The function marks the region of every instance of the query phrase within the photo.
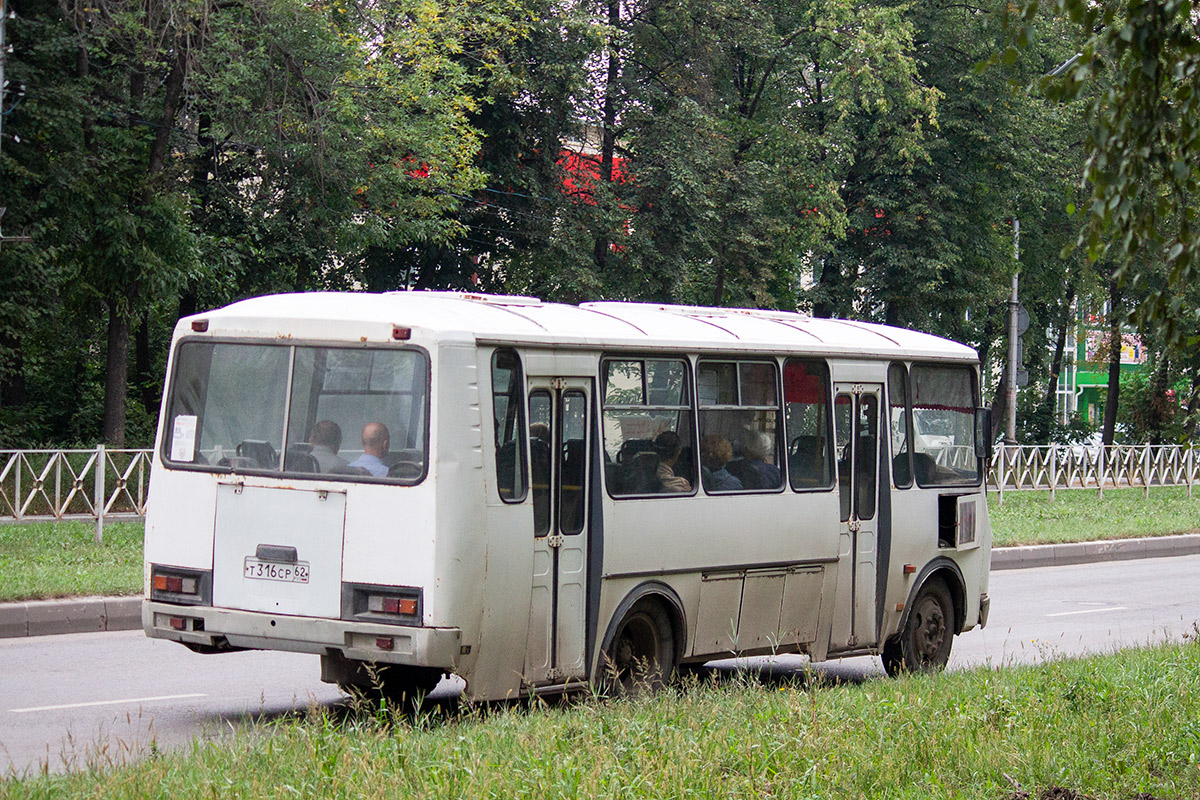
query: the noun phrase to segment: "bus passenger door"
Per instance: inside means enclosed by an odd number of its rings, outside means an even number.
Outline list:
[[[586,677],[585,646],[586,579],[589,518],[587,503],[589,495],[591,438],[589,419],[590,379],[578,378],[534,378],[530,379],[529,409],[531,458],[531,484],[534,509],[534,564],[524,680],[531,685],[551,684]]]
[[[838,482],[841,513],[835,619],[830,643],[832,648],[861,647],[875,644],[877,636],[876,615],[876,571],[878,567],[877,542],[878,448],[881,384],[835,384],[834,423],[838,462]]]

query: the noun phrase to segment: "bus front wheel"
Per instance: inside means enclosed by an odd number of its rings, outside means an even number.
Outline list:
[[[918,593],[900,632],[885,643],[882,655],[884,668],[890,676],[896,676],[904,672],[934,672],[942,670],[947,664],[953,641],[953,621],[955,617],[953,601],[943,582],[937,578],[925,584]]]
[[[602,674],[601,684],[610,695],[631,696],[661,688],[672,677],[675,667],[675,636],[670,616],[659,602],[649,599],[637,601],[629,610],[616,628],[610,644],[602,654],[601,664]]]

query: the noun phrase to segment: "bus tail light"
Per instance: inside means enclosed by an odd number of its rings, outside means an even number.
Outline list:
[[[150,581],[151,600],[193,605],[211,604],[211,572],[152,565]]]
[[[420,625],[423,611],[422,590],[416,587],[399,587],[364,584],[344,584],[343,599],[343,618],[359,621],[382,622],[393,624]]]

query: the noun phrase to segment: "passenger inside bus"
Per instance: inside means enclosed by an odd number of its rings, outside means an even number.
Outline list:
[[[376,477],[384,477],[388,475],[389,468],[384,459],[387,455],[390,445],[390,433],[387,427],[381,423],[371,422],[365,425],[362,432],[362,442],[364,453],[346,466],[350,468],[359,468]]]
[[[337,468],[344,467],[349,464],[346,460],[337,455],[342,439],[342,433],[339,425],[331,420],[320,420],[314,427],[309,438],[309,442],[312,446],[310,454],[316,462],[320,472],[330,472]]]
[[[690,492],[692,488],[691,484],[687,479],[676,474],[675,467],[682,450],[682,443],[680,437],[673,431],[668,430],[659,434],[654,441],[654,450],[658,457],[656,476],[660,484],[660,491],[671,493],[678,492],[683,493]]]
[[[727,468],[742,484],[745,489],[776,489],[782,485],[782,476],[778,466],[766,460],[774,457],[774,439],[770,434],[757,430],[748,430],[742,440],[741,445],[743,457],[729,463]]]
[[[739,491],[744,488],[742,482],[727,470],[726,466],[732,457],[732,447],[728,440],[716,434],[702,437],[700,444],[700,454],[702,474],[702,483],[706,491],[714,492],[729,491]]]

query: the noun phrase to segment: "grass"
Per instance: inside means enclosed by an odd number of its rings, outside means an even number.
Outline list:
[[[1186,488],[1163,487],[1151,489],[1148,502],[1142,489],[1106,490],[1103,499],[1099,499],[1095,490],[1059,490],[1054,501],[1050,501],[1048,491],[1005,492],[1004,504],[999,504],[996,493],[989,492],[989,508],[995,546],[1005,546],[1103,540],[1108,539],[1175,534],[1200,530],[1200,493],[1189,501]]]
[[[1184,643],[1037,666],[869,681],[860,685],[812,686],[799,679],[760,682],[746,672],[720,683],[690,684],[650,698],[621,701],[587,699],[567,706],[524,705],[446,710],[413,719],[364,708],[311,711],[306,717],[277,720],[270,728],[194,744],[189,752],[153,755],[137,763],[60,776],[35,776],[0,784],[0,796],[15,798],[343,797],[348,798],[663,798],[1014,798],[1019,797],[1200,798],[1200,644]]]
[[[95,594],[138,594],[142,585],[142,523],[110,523],[105,526],[104,543],[97,547],[93,542],[94,525],[90,521],[0,525],[0,602]],[[995,546],[1008,546],[1162,535],[1200,530],[1200,495],[1189,501],[1184,488],[1154,488],[1147,502],[1141,489],[1108,490],[1101,501],[1093,490],[1062,490],[1052,503],[1046,491],[1007,492],[1002,506],[994,492],[988,494]]]
[[[141,591],[143,576],[143,525],[139,522],[106,523],[101,546],[94,543],[94,522],[51,522],[0,525],[0,602],[68,596],[136,594]]]

